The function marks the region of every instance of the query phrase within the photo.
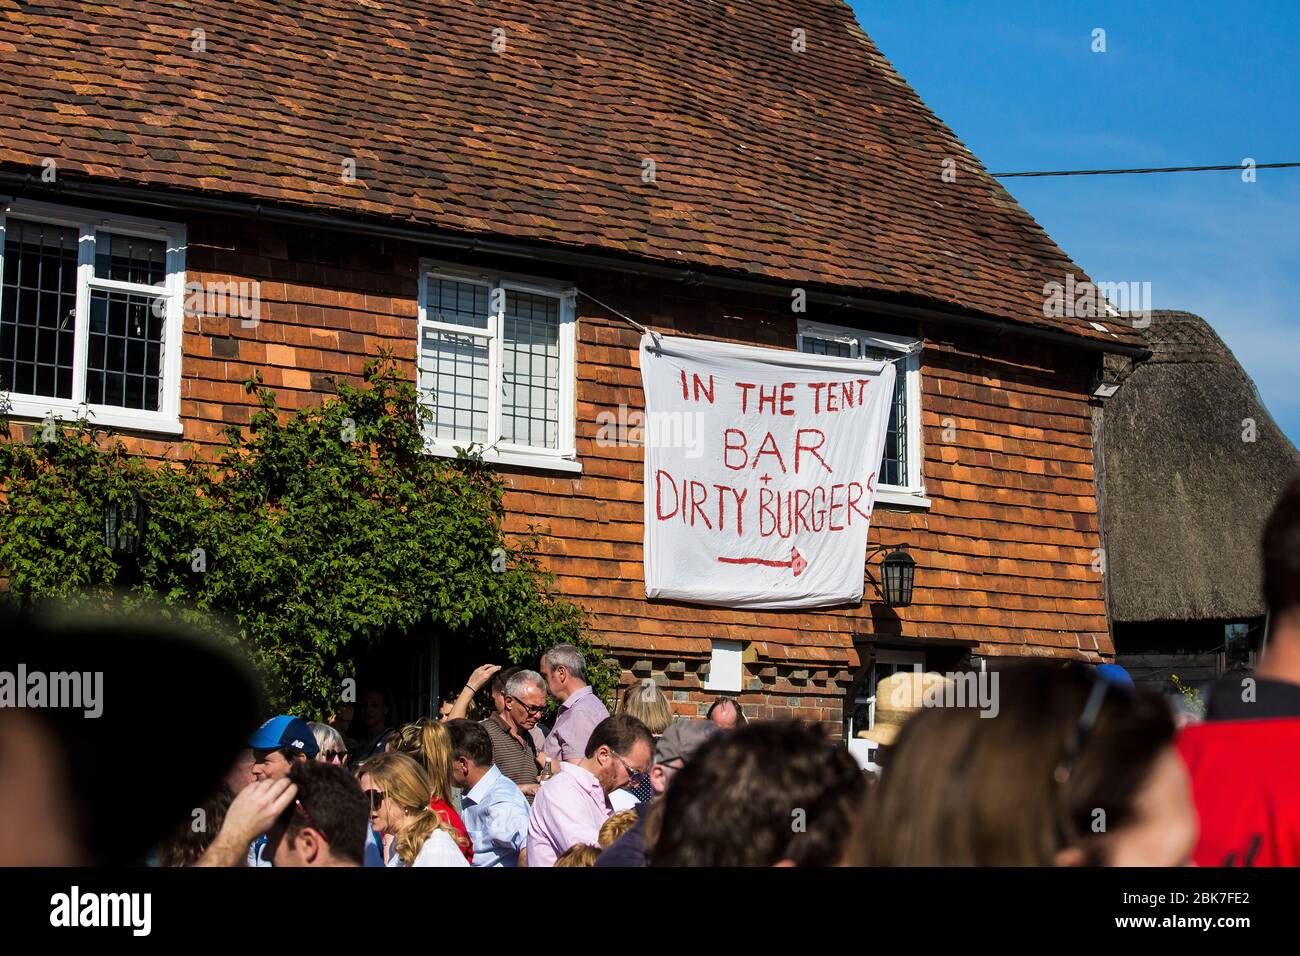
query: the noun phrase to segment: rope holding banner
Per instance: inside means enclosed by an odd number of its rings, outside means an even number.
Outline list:
[[[661,354],[661,340],[658,333],[598,299],[581,289],[577,289],[577,293],[585,297],[611,314],[627,323],[642,334],[651,336],[655,344],[652,350],[656,355]],[[908,357],[919,350],[919,342],[917,346],[910,347],[893,358],[879,360],[887,364],[894,364]]]
[[[658,333],[608,305],[581,289],[577,289],[577,292],[615,316],[623,320],[642,334],[651,336],[655,343],[654,351],[658,355],[661,341]]]

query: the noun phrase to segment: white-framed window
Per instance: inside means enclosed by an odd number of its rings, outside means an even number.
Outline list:
[[[179,400],[185,278],[185,226],[53,204],[16,200],[0,210],[0,400],[9,416],[34,419],[87,417],[94,425],[180,435]]]
[[[575,448],[575,290],[572,285],[427,261],[421,263],[417,357],[419,388],[433,415],[425,438],[428,452],[453,456],[458,448],[478,447],[489,461],[579,472]]]
[[[855,735],[858,731],[869,730],[875,726],[875,711],[877,688],[880,682],[900,671],[919,671],[924,669],[925,657],[923,652],[881,649],[877,651],[871,673],[860,694],[855,699],[850,735]]]
[[[877,502],[928,507],[930,503],[925,496],[922,463],[921,422],[920,340],[913,338],[801,320],[798,329],[798,350],[806,353],[879,360],[903,356],[896,363],[896,377],[877,487]]]

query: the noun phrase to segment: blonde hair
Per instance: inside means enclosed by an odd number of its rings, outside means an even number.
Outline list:
[[[643,679],[635,682],[624,691],[619,708],[619,713],[634,717],[642,721],[656,737],[664,733],[674,720],[670,703],[652,679]]]
[[[452,768],[454,755],[449,733],[441,722],[423,716],[414,723],[405,725],[390,735],[385,744],[386,751],[401,753],[414,758],[422,767],[429,780],[431,797],[451,805],[453,794]]]
[[[595,867],[595,862],[601,852],[601,848],[588,844],[575,844],[558,857],[554,864],[555,868],[563,868]]]
[[[624,834],[634,827],[638,818],[637,811],[629,809],[615,813],[606,820],[600,829],[598,839],[599,847],[603,849],[607,848]]]
[[[429,807],[430,787],[428,776],[418,761],[405,753],[389,751],[374,756],[363,762],[357,770],[358,776],[369,775],[383,792],[385,800],[392,800],[412,818],[395,840],[395,852],[405,865],[412,865],[420,850],[434,831],[440,829],[449,834],[460,848],[464,845],[463,837]]]

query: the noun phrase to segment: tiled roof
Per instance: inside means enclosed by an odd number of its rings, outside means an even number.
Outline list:
[[[1043,317],[1044,283],[1084,275],[901,80],[840,0],[662,0],[653,4],[604,0],[406,0],[265,0],[104,3],[0,0],[0,167],[39,172],[45,158],[56,160],[59,175],[222,194],[396,220],[463,233],[530,239],[860,293],[910,296],[1113,342],[1138,343],[1132,332],[1100,333],[1085,319]],[[945,160],[955,161],[956,182],[944,182]],[[803,30],[807,49],[796,53],[795,30]],[[343,175],[347,161],[355,161],[355,182]]]

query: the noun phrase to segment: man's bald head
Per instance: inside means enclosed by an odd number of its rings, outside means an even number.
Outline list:
[[[723,730],[730,730],[747,723],[745,716],[738,702],[728,697],[721,697],[710,706],[706,717]]]

